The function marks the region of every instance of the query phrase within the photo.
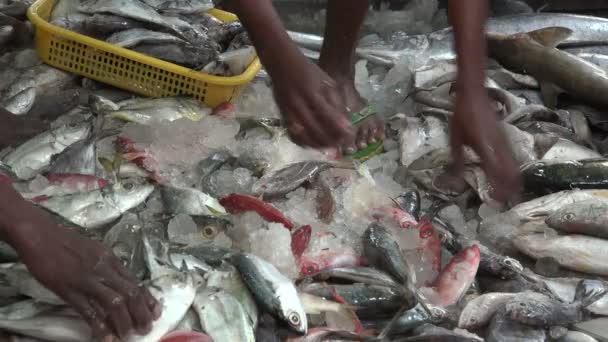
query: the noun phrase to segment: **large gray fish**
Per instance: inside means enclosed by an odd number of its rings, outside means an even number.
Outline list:
[[[294,190],[299,187],[304,183],[311,180],[319,173],[332,167],[332,163],[317,161],[306,161],[292,164],[276,171],[267,173],[254,184],[253,189],[254,194],[261,195],[268,197],[282,196]]]
[[[562,303],[543,294],[534,292],[524,292],[517,295],[506,304],[506,312],[509,317],[514,320],[527,325],[540,327],[561,326],[568,326],[583,320],[583,304],[580,302],[570,304]]]
[[[608,91],[608,75],[606,71],[582,59],[553,47],[573,32],[571,30],[560,27],[554,27],[528,33],[511,36],[496,34],[488,34],[488,43],[490,55],[506,67],[518,72],[525,72],[537,78],[541,84],[545,102],[550,107],[555,107],[558,92],[566,92],[594,105],[605,106],[608,102],[603,95]]]
[[[459,318],[458,327],[466,329],[476,329],[481,328],[488,324],[496,312],[501,308],[509,301],[517,295],[513,293],[486,293],[467,303],[467,304],[461,313]]]
[[[608,266],[604,261],[608,256],[608,241],[598,238],[581,235],[553,236],[549,236],[544,233],[533,233],[519,236],[514,240],[515,246],[523,253],[535,259],[550,257],[556,260],[558,264],[569,269],[592,274],[603,275],[608,275]]]
[[[532,31],[548,27],[558,26],[567,28],[573,31],[573,35],[564,40],[562,44],[575,45],[584,45],[603,44],[608,38],[608,19],[596,17],[567,14],[541,13],[536,13],[490,18],[486,23],[486,31],[508,35]],[[457,58],[453,49],[453,31],[451,27],[425,35],[405,36],[394,42],[392,46],[374,47],[360,47],[356,51],[360,57],[368,59],[373,62],[392,66],[404,56],[416,56],[415,61],[417,67],[423,66],[433,61],[451,60]],[[322,37],[294,32],[289,32],[291,38],[299,45],[319,51],[323,43]]]
[[[139,184],[132,182],[125,182],[121,184],[116,184],[109,189],[105,189],[70,195],[54,197],[40,203],[41,206],[63,217],[81,227],[95,229],[103,226],[117,219],[125,212],[143,203],[154,190],[154,186],[149,184]]]
[[[208,287],[205,289],[199,290],[194,301],[193,306],[199,317],[202,329],[215,341],[232,341],[255,342],[254,327],[252,323],[244,309],[237,299],[228,292],[214,288]]]
[[[534,13],[534,11],[525,1],[515,0],[492,0],[490,3],[491,12],[494,17],[509,15],[521,14],[528,13]]]
[[[36,136],[18,147],[4,158],[4,163],[10,166],[13,172],[21,179],[30,179],[45,169],[50,163],[53,156],[59,154],[71,145],[85,138],[89,134],[91,127],[90,122],[74,122],[48,131]]]
[[[555,212],[546,219],[546,223],[552,228],[566,233],[570,233],[588,235],[603,238],[608,238],[608,204],[589,200],[571,204]]]
[[[295,287],[292,282],[278,271],[273,265],[262,259],[253,255],[242,253],[234,256],[232,260],[235,266],[240,272],[244,282],[258,302],[266,311],[271,313],[288,324],[294,330],[300,333],[306,333],[308,328],[307,318]]]
[[[507,314],[505,308],[501,308],[494,316],[488,329],[486,339],[489,342],[544,342],[546,337],[545,329],[541,328],[533,327],[511,320]]]
[[[521,170],[523,178],[525,190],[531,192],[538,194],[554,193],[554,192],[573,188],[584,189],[602,189],[608,187],[608,159],[588,159],[586,160],[577,160],[560,162],[558,161],[535,161],[522,166]]]
[[[154,44],[177,43],[185,43],[185,41],[168,33],[159,32],[141,28],[135,28],[115,33],[106,39],[106,42],[121,47],[130,48],[140,44]]]
[[[532,220],[540,218],[544,218],[556,211],[570,204],[586,200],[597,200],[603,202],[608,203],[608,191],[602,190],[567,190],[563,191],[537,198],[533,200],[519,204],[510,209],[507,213],[514,216],[519,219],[524,220]]]

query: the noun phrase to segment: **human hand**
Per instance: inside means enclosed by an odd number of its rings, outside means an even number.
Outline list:
[[[275,98],[287,124],[289,136],[296,144],[315,148],[338,147],[343,143],[353,139],[354,131],[351,124],[346,115],[346,107],[333,79],[318,67],[301,56],[293,58],[294,62],[289,71],[280,69],[271,75],[274,83]]]
[[[23,262],[34,277],[75,309],[90,325],[94,338],[105,341],[111,341],[115,338],[123,339],[132,333],[145,334],[150,331],[152,321],[160,316],[160,306],[145,287],[140,287],[116,257],[100,243],[89,239],[67,228],[53,225],[43,212],[33,207],[27,223],[19,225],[14,231],[18,231],[14,246]]]
[[[1,108],[0,109],[0,120],[2,123],[0,126],[0,148],[2,148],[22,142],[42,132],[50,126],[37,119],[30,118],[26,116],[17,116]]]
[[[519,194],[521,187],[519,168],[512,155],[511,149],[504,134],[498,125],[496,113],[493,109],[485,88],[461,87],[457,91],[457,95],[451,127],[451,145],[455,171],[460,174],[464,167],[464,145],[470,146],[481,158],[481,165],[487,176],[493,188],[492,197],[499,201],[504,202],[512,199]]]

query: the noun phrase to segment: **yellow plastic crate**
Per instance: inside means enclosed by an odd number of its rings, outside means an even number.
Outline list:
[[[178,95],[191,96],[211,107],[215,107],[224,102],[233,100],[239,95],[242,88],[253,79],[262,66],[257,57],[242,75],[230,77],[214,76],[187,68],[120,47],[52,25],[48,21],[56,0],[38,0],[28,9],[28,17],[36,28],[36,49],[41,60],[52,66],[139,94],[152,97],[166,97]],[[224,22],[239,20],[234,14],[215,9],[208,12]]]

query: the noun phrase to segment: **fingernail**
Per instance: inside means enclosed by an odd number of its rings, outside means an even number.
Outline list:
[[[355,147],[351,147],[353,146],[349,147],[346,149],[347,153],[351,154],[355,152],[356,151]]]
[[[162,310],[162,308],[160,304],[158,303],[157,302],[154,306],[153,310],[153,314],[155,318],[156,319],[157,319],[161,316]]]
[[[149,323],[143,327],[139,329],[138,330],[138,334],[142,336],[146,335],[151,331],[152,327],[153,326]]]
[[[377,139],[375,138],[371,138],[369,142],[370,142],[370,144],[376,143],[377,141]]]
[[[367,148],[367,144],[363,142],[362,142],[358,144],[358,147],[361,149],[365,148],[366,146]]]

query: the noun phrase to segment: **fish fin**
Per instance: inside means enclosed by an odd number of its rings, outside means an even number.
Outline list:
[[[558,99],[559,94],[563,91],[555,85],[551,83],[541,81],[540,86],[541,96],[545,105],[550,109],[554,109],[557,107]]]
[[[568,38],[573,34],[573,30],[563,27],[554,26],[556,27],[548,27],[534,31],[528,32],[528,36],[535,41],[544,46],[549,47],[557,47],[560,43],[564,41]]]

